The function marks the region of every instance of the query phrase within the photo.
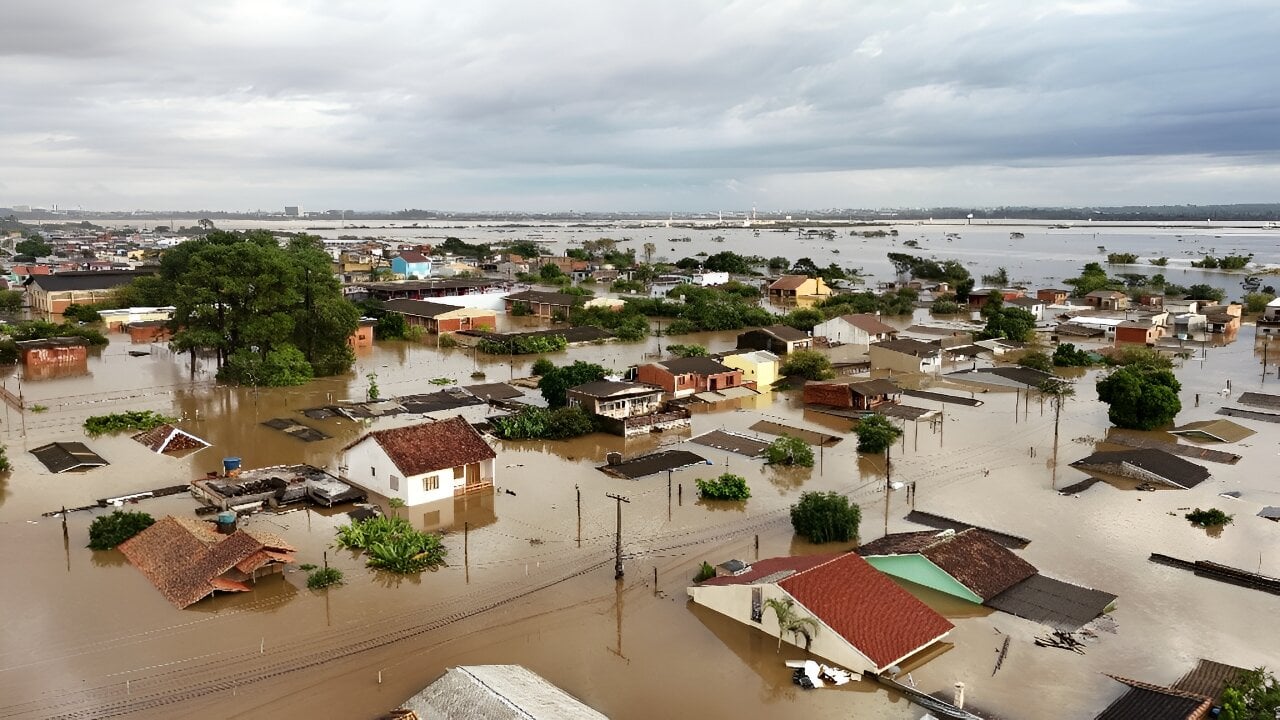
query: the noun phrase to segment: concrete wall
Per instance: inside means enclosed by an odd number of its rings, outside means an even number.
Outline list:
[[[871,338],[867,332],[839,317],[835,317],[817,325],[813,329],[813,337],[825,337],[831,342],[836,342],[851,345],[866,346],[870,344]]]
[[[752,585],[734,585],[729,586],[717,586],[689,587],[688,592],[693,601],[747,625],[758,629],[776,639],[779,635],[779,629],[774,612],[765,606],[761,622],[751,621]],[[879,670],[874,663],[859,652],[833,630],[817,619],[820,627],[811,645],[811,653],[855,673],[874,672]],[[763,600],[791,598],[788,594],[775,584],[761,585]],[[795,636],[789,633],[783,639],[784,643],[803,648],[803,639],[797,646]],[[797,610],[803,616],[814,617],[812,613],[796,602]]]
[[[754,382],[757,390],[766,390],[778,380],[778,363],[773,361],[761,362],[756,362],[743,355],[730,355],[721,360],[722,364],[743,371],[743,383],[746,384]]]

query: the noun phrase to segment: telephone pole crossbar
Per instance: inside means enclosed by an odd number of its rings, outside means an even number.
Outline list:
[[[615,500],[617,509],[617,518],[615,534],[615,580],[623,579],[624,571],[622,559],[622,546],[621,539],[622,517],[621,505],[623,502],[630,503],[629,499],[620,495],[606,493],[607,497]]]

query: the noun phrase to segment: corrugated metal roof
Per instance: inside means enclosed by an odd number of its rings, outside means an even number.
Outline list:
[[[451,668],[441,677],[405,702],[402,707],[423,717],[444,720],[607,720],[606,716],[596,711],[528,669],[518,665],[484,665]]]

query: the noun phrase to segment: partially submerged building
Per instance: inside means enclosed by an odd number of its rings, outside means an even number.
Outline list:
[[[902,391],[898,386],[887,379],[844,379],[813,381],[806,382],[803,391],[803,402],[807,405],[811,404],[868,411],[874,410],[883,405],[896,402]]]
[[[943,345],[939,342],[926,342],[905,338],[870,344],[868,351],[872,370],[887,370],[908,373],[930,373],[939,370],[942,365]]]
[[[878,315],[860,313],[837,316],[814,326],[812,336],[826,338],[829,344],[855,345],[865,347],[872,343],[891,339],[897,336],[899,330],[882,322]]]
[[[890,575],[976,603],[984,603],[1037,573],[1036,568],[981,530],[972,528],[958,532],[947,530],[939,532],[934,530],[891,534],[859,547],[857,552],[875,568]]]
[[[61,473],[71,471],[84,471],[96,467],[107,466],[108,462],[81,442],[53,442],[35,448],[30,451],[48,469],[54,473]]]
[[[492,487],[496,476],[496,454],[480,434],[462,416],[393,429],[373,431],[344,448],[341,455],[340,477],[388,498],[399,498],[407,505],[412,506]]]
[[[832,292],[822,278],[803,275],[784,275],[768,285],[767,292],[769,300],[775,302],[793,302],[802,297],[819,296],[830,296]]]
[[[584,304],[586,298],[579,295],[542,291],[528,290],[507,295],[504,299],[506,312],[513,315],[519,306],[525,308],[528,314],[543,318],[551,318],[557,315],[567,317],[574,308]]]
[[[764,606],[767,600],[791,601],[798,615],[816,620],[819,629],[808,648],[812,653],[857,673],[882,673],[940,642],[954,628],[951,623],[884,575],[855,553],[836,555],[785,557],[762,560],[730,574],[714,577],[688,589],[692,601],[795,645],[797,637],[779,627],[776,616]]]
[[[741,349],[763,350],[778,355],[785,355],[800,349],[808,349],[812,347],[812,339],[806,332],[784,325],[774,325],[765,327],[750,329],[738,335],[736,348]]]
[[[637,380],[659,387],[673,397],[682,397],[702,392],[717,391],[740,386],[743,382],[743,371],[726,365],[710,357],[686,357],[640,365],[637,370]]]
[[[1128,687],[1127,691],[1096,716],[1096,720],[1131,720],[1135,718],[1157,718],[1161,720],[1199,720],[1216,716],[1221,708],[1224,691],[1227,687],[1238,682],[1245,669],[1200,658],[1195,668],[1167,687],[1109,674],[1111,678]]]
[[[439,678],[403,703],[399,709],[385,716],[385,720],[608,720],[605,716],[528,669],[518,665],[479,665],[450,668]]]
[[[567,405],[580,407],[593,416],[599,427],[613,434],[628,437],[653,432],[686,427],[690,425],[691,414],[687,408],[675,407],[663,411],[663,388],[648,384],[605,380],[601,380],[570,388],[567,392]]]
[[[174,453],[201,449],[211,446],[208,442],[194,435],[169,424],[162,424],[151,430],[133,435],[131,438],[158,454]]]
[[[1075,468],[1092,473],[1102,473],[1144,482],[1149,482],[1179,489],[1188,489],[1194,487],[1210,477],[1210,473],[1207,468],[1162,450],[1151,448],[1138,448],[1125,450],[1096,452],[1070,464]]]
[[[467,330],[486,329],[491,331],[497,328],[496,312],[492,310],[481,308],[471,308],[419,300],[392,300],[384,303],[383,308],[389,313],[403,316],[407,325],[422,327],[427,333],[440,334]]]
[[[249,511],[267,507],[279,507],[308,501],[327,507],[348,502],[356,502],[365,498],[365,493],[322,469],[306,464],[273,466],[246,470],[231,467],[222,475],[215,474],[191,483],[190,490],[193,496],[210,506],[223,510]],[[224,466],[238,464],[238,459],[224,460]]]
[[[765,350],[750,351],[725,354],[719,358],[721,363],[728,367],[742,370],[742,385],[758,390],[766,390],[778,381],[781,361],[777,355]]]
[[[183,609],[218,591],[237,592],[249,591],[260,577],[281,572],[284,565],[293,562],[296,549],[280,538],[268,532],[239,530],[224,535],[217,532],[212,524],[188,518],[168,516],[121,544],[118,550],[176,607]]]

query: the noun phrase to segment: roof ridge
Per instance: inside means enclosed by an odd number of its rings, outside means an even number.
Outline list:
[[[1181,697],[1187,699],[1200,700],[1206,702],[1213,702],[1213,698],[1207,696],[1199,693],[1194,693],[1189,691],[1179,690],[1169,687],[1145,682],[1108,673],[1103,674],[1121,683],[1134,688],[1165,694],[1176,697]]]

